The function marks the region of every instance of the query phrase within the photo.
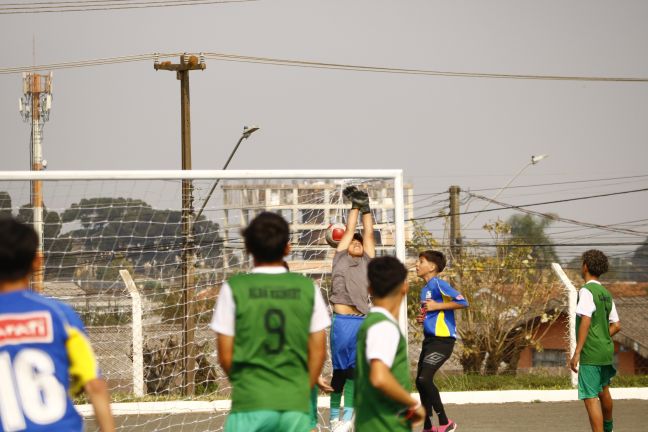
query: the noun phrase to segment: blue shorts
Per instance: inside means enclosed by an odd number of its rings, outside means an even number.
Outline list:
[[[334,313],[330,335],[331,353],[333,369],[343,369],[355,368],[356,362],[356,348],[358,331],[365,317],[353,315],[342,315]]]

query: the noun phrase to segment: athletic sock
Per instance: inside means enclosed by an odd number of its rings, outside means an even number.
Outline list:
[[[613,421],[612,419],[610,420],[604,420],[604,432],[613,432]]]
[[[344,407],[343,420],[350,421],[352,417],[354,410],[354,380],[347,379],[344,390]]]
[[[437,414],[439,421],[439,425],[445,425],[449,423],[449,421],[446,414],[445,415],[445,411],[441,411],[443,412],[437,412]]]
[[[342,392],[334,392],[330,394],[330,421],[339,419],[340,411],[340,407],[342,395]]]

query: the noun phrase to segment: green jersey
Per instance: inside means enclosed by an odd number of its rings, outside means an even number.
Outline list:
[[[311,280],[298,274],[285,272],[276,274],[258,273],[236,275],[228,280],[235,306],[235,329],[233,361],[230,377],[232,385],[232,412],[264,410],[309,412],[310,388],[308,368],[308,341],[315,300],[315,287]]]
[[[588,282],[583,288],[586,292],[579,293],[579,305],[576,311],[582,310],[582,312],[576,316],[576,331],[578,336],[578,331],[581,321],[581,314],[587,315],[589,311],[591,314],[591,323],[586,341],[583,347],[580,358],[580,363],[586,365],[595,365],[600,366],[613,364],[614,346],[609,330],[610,315],[613,309],[613,303],[611,294],[600,283],[592,282]],[[592,294],[590,299],[588,293]]]
[[[355,398],[356,410],[356,432],[369,431],[373,432],[390,431],[411,431],[411,423],[403,417],[404,412],[408,407],[394,401],[373,386],[370,381],[370,365],[367,359],[367,338],[369,329],[376,324],[386,321],[393,325],[398,329],[398,325],[383,313],[372,310],[367,316],[360,328],[358,334],[357,346]],[[400,336],[396,353],[391,368],[391,372],[400,385],[411,392],[411,385],[406,341],[399,329]]]

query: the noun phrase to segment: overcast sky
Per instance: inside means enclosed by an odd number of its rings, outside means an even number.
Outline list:
[[[211,60],[204,72],[191,73],[193,161],[195,169],[213,169],[221,167],[245,124],[256,124],[263,128],[241,147],[230,169],[402,168],[418,194],[444,191],[453,183],[469,189],[502,187],[534,154],[548,153],[551,157],[529,169],[514,183],[520,185],[648,174],[648,84],[502,80],[377,74],[219,62]],[[0,67],[32,64],[32,34],[36,37],[36,64],[156,52],[206,51],[341,63],[459,71],[533,74],[648,77],[648,1],[633,1],[415,1],[262,0],[250,3],[119,11],[15,15],[0,15]],[[55,71],[55,93],[50,123],[46,124],[43,148],[50,169],[174,169],[180,167],[179,84],[171,72],[154,72],[152,62]],[[2,131],[0,170],[20,170],[29,168],[29,130],[18,115],[17,102],[21,94],[21,75],[0,75],[0,127]],[[648,217],[647,193],[628,195],[535,208],[589,222],[609,225]],[[502,201],[519,204],[648,187],[648,177],[631,179],[504,191]],[[592,237],[591,241],[603,241],[613,237]],[[648,231],[645,220],[636,230]],[[472,225],[474,229],[486,220],[485,216]],[[473,203],[470,209],[480,209],[483,203]]]

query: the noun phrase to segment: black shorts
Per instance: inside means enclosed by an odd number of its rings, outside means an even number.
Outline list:
[[[439,369],[450,357],[453,351],[456,339],[449,337],[425,336],[422,345],[422,349],[420,354],[418,366],[419,370],[424,367]]]

